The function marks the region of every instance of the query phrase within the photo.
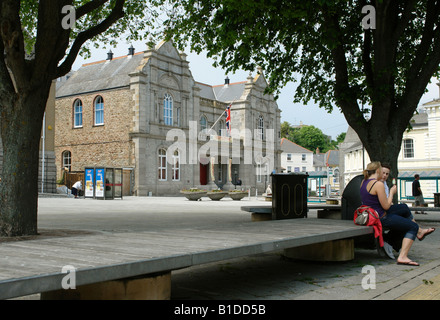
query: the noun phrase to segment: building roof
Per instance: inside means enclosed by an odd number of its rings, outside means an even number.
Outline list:
[[[313,152],[285,138],[282,138],[281,141],[281,148],[282,152],[295,153],[313,153]]]
[[[231,102],[238,99],[242,96],[246,82],[245,80],[241,82],[237,82],[228,84],[218,85],[214,85],[214,86],[198,82],[197,81],[195,85],[200,89],[200,96],[203,98],[225,102]]]
[[[129,74],[136,70],[136,69],[144,58],[144,52],[140,52],[130,56],[124,56],[115,58],[111,60],[104,60],[82,65],[80,69],[73,73],[71,77],[57,88],[56,97],[57,98],[97,91],[101,91],[129,86],[130,82]]]

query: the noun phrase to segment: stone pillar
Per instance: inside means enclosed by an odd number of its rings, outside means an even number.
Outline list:
[[[343,239],[341,240],[337,240],[314,244],[298,247],[286,249],[284,251],[284,256],[288,258],[303,260],[316,261],[348,261],[354,259],[354,239]]]
[[[227,170],[227,181],[225,185],[223,186],[223,190],[232,190],[234,189],[234,185],[232,183],[232,159],[228,159]]]
[[[169,300],[171,295],[171,271],[160,275],[138,277],[115,280],[80,286],[75,289],[59,290],[41,293],[41,300]]]

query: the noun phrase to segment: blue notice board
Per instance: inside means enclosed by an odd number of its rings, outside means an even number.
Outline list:
[[[87,197],[94,197],[94,188],[95,190],[94,181],[94,169],[92,168],[86,168],[85,171],[85,191],[84,196]]]
[[[103,168],[95,168],[95,197],[102,198],[104,198],[105,183],[104,178],[105,180],[105,169]]]

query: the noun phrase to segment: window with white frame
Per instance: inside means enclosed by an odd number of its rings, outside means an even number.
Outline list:
[[[167,179],[167,163],[166,150],[162,148],[163,149],[159,149],[158,154],[158,180],[161,181],[166,181]]]
[[[302,160],[303,162],[306,161],[306,154],[302,154]]]
[[[171,95],[167,93],[164,97],[164,121],[165,125],[173,125],[173,100]]]
[[[103,125],[104,123],[104,102],[102,96],[98,96],[95,100],[94,106],[95,120],[95,125]]]
[[[76,99],[74,103],[74,127],[77,128],[82,127],[83,125],[83,107],[82,102],[80,99]]]
[[[200,119],[200,126],[202,132],[204,130],[207,129],[207,120],[205,116],[202,116]]]
[[[176,150],[173,155],[173,159],[172,174],[172,180],[175,181],[180,181],[180,155],[178,150]]]
[[[406,139],[403,141],[404,147],[404,158],[414,158],[414,144],[413,139]]]
[[[62,154],[62,167],[68,171],[70,172],[71,170],[71,152],[69,151],[64,151]]]
[[[261,140],[265,139],[264,138],[264,121],[262,116],[260,115],[258,119],[257,126],[257,138]]]

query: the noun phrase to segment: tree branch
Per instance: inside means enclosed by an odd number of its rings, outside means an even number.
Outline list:
[[[412,16],[412,13],[414,9],[414,7],[417,2],[417,0],[410,0],[406,2],[406,4],[404,10],[400,19],[398,22],[394,32],[393,33],[392,43],[392,47],[397,47],[398,40],[399,40],[408,24]]]
[[[66,58],[62,64],[57,68],[57,72],[56,77],[62,76],[66,74],[70,71],[75,60],[83,44],[88,40],[98,35],[108,29],[111,25],[124,16],[123,6],[126,0],[117,0],[115,6],[109,16],[99,24],[91,28],[80,33],[74,42]]]
[[[19,12],[20,10],[20,1],[10,0],[5,0],[1,2],[0,21],[0,31],[3,44],[2,56],[5,55],[3,61],[6,61],[7,65],[11,70],[14,76],[15,84],[16,88],[25,88],[27,85],[27,75],[29,71],[25,59],[24,40],[20,22]]]
[[[334,45],[331,49],[331,55],[334,65],[336,81],[334,87],[335,97],[339,107],[340,107],[349,125],[357,132],[359,136],[366,136],[367,130],[366,122],[361,112],[360,112],[356,97],[349,85],[349,79],[347,62],[343,42],[340,36],[341,33],[338,22],[338,17],[329,13],[331,11],[324,8],[323,12],[325,23],[325,30],[322,37],[328,37]]]
[[[85,4],[76,10],[76,18],[79,19],[83,16],[100,7],[104,4],[110,0],[93,0],[95,1],[91,1]]]
[[[407,79],[406,87],[409,91],[413,85],[416,85],[418,75],[422,67],[431,46],[434,35],[434,25],[437,20],[440,13],[440,1],[435,6],[435,0],[428,1],[425,23],[419,47],[416,54],[415,53],[415,58],[408,72]]]
[[[0,116],[4,106],[11,105],[10,101],[6,101],[7,98],[11,96],[11,93],[15,93],[15,89],[8,69],[6,65],[5,60],[4,49],[5,51],[3,40],[0,35]],[[1,24],[1,19],[0,22]]]

